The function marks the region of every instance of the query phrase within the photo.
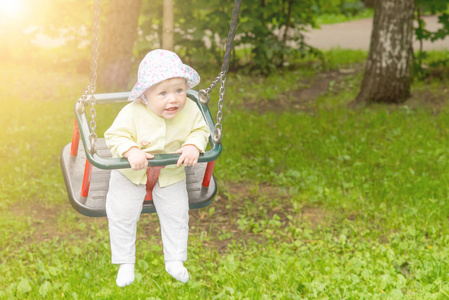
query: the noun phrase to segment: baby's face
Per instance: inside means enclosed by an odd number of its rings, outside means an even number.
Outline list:
[[[151,87],[144,93],[147,100],[149,104],[150,109],[157,115],[166,119],[172,119],[184,108],[186,101],[186,89],[187,91],[186,79],[182,78],[172,78],[161,82]]]

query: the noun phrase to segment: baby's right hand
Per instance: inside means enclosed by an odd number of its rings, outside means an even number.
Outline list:
[[[135,147],[132,147],[122,155],[126,158],[127,158],[133,170],[137,170],[146,169],[148,166],[148,159],[150,159],[154,158],[154,155],[145,152]]]

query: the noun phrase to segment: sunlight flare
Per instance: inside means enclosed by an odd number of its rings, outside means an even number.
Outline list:
[[[0,0],[0,16],[11,18],[19,16],[23,10],[23,1],[21,0]]]

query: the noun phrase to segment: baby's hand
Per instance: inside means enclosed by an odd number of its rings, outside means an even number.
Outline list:
[[[178,160],[177,164],[178,168],[182,163],[186,166],[193,166],[197,164],[199,156],[200,151],[199,150],[196,146],[192,145],[186,145],[176,151],[176,153],[180,153],[181,155]]]
[[[150,159],[154,158],[154,155],[152,155],[141,150],[135,147],[132,147],[122,155],[126,158],[127,158],[133,170],[137,170],[146,169],[148,166],[148,159]]]

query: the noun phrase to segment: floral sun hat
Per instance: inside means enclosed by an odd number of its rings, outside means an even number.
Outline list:
[[[147,54],[139,65],[138,74],[138,80],[129,95],[128,101],[133,101],[137,99],[149,88],[167,79],[180,77],[187,79],[187,88],[191,88],[200,83],[200,75],[191,67],[182,63],[181,59],[173,52],[166,50],[159,49],[151,51]]]

